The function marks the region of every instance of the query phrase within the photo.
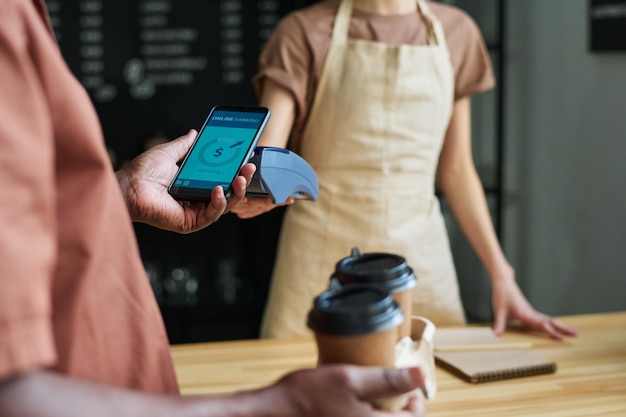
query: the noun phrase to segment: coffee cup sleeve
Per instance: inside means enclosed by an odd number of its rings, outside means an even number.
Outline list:
[[[437,389],[433,344],[436,327],[431,321],[422,317],[414,316],[411,319],[412,328],[411,333],[411,337],[405,337],[399,340],[396,344],[396,367],[400,368],[411,367],[417,367],[421,368],[425,379],[424,386],[417,389],[422,391],[426,399],[433,400],[435,397]],[[414,391],[402,395],[389,398],[380,399],[373,401],[373,405],[377,408],[382,410],[395,412],[405,408],[408,402],[415,393]]]
[[[437,390],[437,384],[435,368],[434,345],[434,339],[436,327],[431,321],[423,317],[417,316],[411,316],[411,334],[412,348],[406,356],[396,355],[396,366],[418,366],[422,369],[425,380],[424,386],[422,390],[427,400],[434,400]]]

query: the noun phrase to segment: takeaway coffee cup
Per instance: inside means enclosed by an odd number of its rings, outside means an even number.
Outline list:
[[[417,277],[402,256],[389,253],[366,253],[362,254],[358,248],[353,248],[351,256],[342,259],[336,265],[330,280],[330,289],[336,289],[351,284],[371,284],[380,286],[391,294],[403,311],[405,319],[399,329],[398,340],[411,335],[411,317],[412,311],[411,289],[416,285]]]
[[[362,365],[395,366],[395,349],[397,328],[403,321],[403,312],[388,292],[378,287],[365,284],[355,284],[343,287],[337,290],[328,290],[317,297],[309,314],[307,326],[314,332],[318,348],[319,364],[336,363],[349,363]]]
[[[345,363],[370,366],[396,367],[395,353],[396,349],[398,327],[403,321],[403,313],[399,306],[388,292],[377,286],[365,284],[351,284],[335,290],[328,290],[317,297],[309,313],[307,325],[314,333],[318,349],[318,364]],[[403,407],[408,400],[407,395],[373,401],[375,407],[387,410],[397,410]]]

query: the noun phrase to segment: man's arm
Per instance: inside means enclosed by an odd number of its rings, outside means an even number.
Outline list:
[[[209,417],[322,417],[326,416],[375,417],[414,417],[423,415],[423,404],[419,398],[412,399],[407,410],[395,413],[387,413],[374,410],[365,400],[401,394],[414,390],[422,385],[422,377],[418,368],[402,369],[362,368],[351,366],[328,366],[318,369],[297,371],[286,376],[275,384],[266,388],[231,395],[211,397],[184,397],[141,393],[82,381],[44,371],[35,371],[0,383],[0,414],[4,417]]]

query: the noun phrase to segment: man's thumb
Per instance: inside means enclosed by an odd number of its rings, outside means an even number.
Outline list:
[[[420,368],[413,367],[411,368],[365,368],[355,369],[351,379],[353,388],[356,395],[363,399],[373,399],[402,394],[423,387],[424,383],[424,377]]]
[[[192,144],[197,134],[196,130],[191,129],[188,133],[173,140],[165,144],[167,151],[173,155],[178,162],[184,158]]]

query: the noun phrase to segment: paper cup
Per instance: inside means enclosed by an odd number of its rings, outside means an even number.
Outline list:
[[[411,335],[411,327],[412,301],[411,290],[416,285],[417,277],[402,256],[388,253],[369,253],[361,254],[358,248],[354,248],[351,256],[344,258],[336,264],[335,270],[330,279],[330,289],[337,289],[350,284],[369,284],[379,286],[390,293],[403,311],[405,319],[400,327],[396,340]]]

